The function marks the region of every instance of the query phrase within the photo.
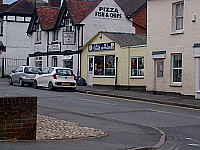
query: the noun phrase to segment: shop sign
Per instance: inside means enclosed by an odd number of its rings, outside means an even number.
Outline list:
[[[94,15],[95,15],[95,17],[103,18],[110,19],[122,19],[122,14],[120,13],[119,12],[118,8],[114,7],[100,7],[99,6],[98,11],[96,11]]]
[[[53,45],[49,45],[49,47],[48,51],[60,51],[60,44],[51,44]]]
[[[63,30],[63,45],[74,45],[75,43],[75,32],[64,32]]]
[[[106,43],[92,44],[89,45],[88,49],[89,53],[91,51],[101,51],[110,50],[114,50],[115,48],[115,43],[113,42],[109,42],[111,43]]]

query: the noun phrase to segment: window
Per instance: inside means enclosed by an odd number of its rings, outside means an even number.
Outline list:
[[[41,40],[41,26],[42,25],[38,24],[36,26],[36,42],[40,42]]]
[[[3,34],[3,21],[0,21],[0,36],[4,35]]]
[[[35,60],[35,66],[41,68],[42,70],[42,57],[36,57]]]
[[[71,19],[65,19],[65,27],[67,32],[71,32],[74,31],[73,25]]]
[[[115,56],[113,55],[105,55],[103,56],[94,56],[94,75],[105,76],[115,76]]]
[[[48,74],[50,69],[49,67],[47,68],[44,69],[44,71],[43,69],[41,73],[44,74]]]
[[[73,60],[63,60],[63,67],[69,68],[73,69]]]
[[[58,30],[56,30],[52,32],[52,39],[53,41],[57,41],[58,39]]]
[[[135,58],[131,58],[131,76],[136,77],[136,76],[140,76],[141,77],[142,76],[143,78],[144,74],[144,57],[137,57]]]
[[[174,83],[178,83],[182,82],[182,54],[172,54],[172,82]]]
[[[52,59],[52,67],[57,67],[57,61],[58,63],[57,59],[57,56],[53,56]]]
[[[184,30],[183,29],[183,15],[184,3],[182,0],[181,2],[175,3],[173,5],[173,32],[180,31]]]

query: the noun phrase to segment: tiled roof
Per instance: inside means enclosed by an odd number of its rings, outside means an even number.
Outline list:
[[[0,10],[0,13],[5,13],[18,14],[31,16],[33,13],[35,5],[35,0],[19,0],[9,5],[4,5],[0,6]],[[42,0],[37,0],[37,5],[47,5],[47,3]],[[5,8],[3,9],[1,9],[1,8]]]
[[[37,11],[39,19],[43,29],[45,30],[52,29],[54,26],[56,22],[60,9],[58,8],[44,7],[40,7],[42,8],[37,8]]]
[[[75,23],[79,23],[85,19],[99,4],[102,0],[91,1],[75,0],[65,0],[66,2],[67,7],[70,13],[72,18]]]
[[[130,16],[134,13],[145,4],[146,4],[147,0],[118,0],[114,1],[116,2],[118,6],[122,9],[125,14],[125,15],[129,15]]]
[[[129,33],[125,33],[111,32],[101,32],[103,33],[111,39],[120,45],[120,46],[125,47],[131,46],[146,45],[147,43],[147,37],[146,35],[142,35]]]

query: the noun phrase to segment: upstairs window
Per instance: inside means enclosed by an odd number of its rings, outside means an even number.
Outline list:
[[[41,42],[41,26],[42,25],[38,24],[36,26],[36,42]]]
[[[52,36],[52,40],[54,41],[58,41],[58,30],[55,30],[51,33],[53,33]]]
[[[173,3],[172,7],[173,5],[173,32],[178,32],[183,31],[183,15],[184,7],[184,3],[182,0],[181,2]]]
[[[4,35],[3,34],[3,21],[0,21],[0,36]]]
[[[74,30],[74,29],[71,19],[65,19],[65,28],[66,32],[73,32]]]

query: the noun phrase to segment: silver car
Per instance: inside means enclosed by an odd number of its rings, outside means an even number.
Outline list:
[[[38,74],[40,71],[40,69],[36,67],[26,66],[21,66],[19,67],[18,67],[14,70],[12,70],[10,75],[9,78],[9,84],[12,85],[14,84],[12,83],[16,83],[20,85],[21,87],[25,85],[23,84],[28,84],[30,87],[33,83],[34,79],[37,73]]]

